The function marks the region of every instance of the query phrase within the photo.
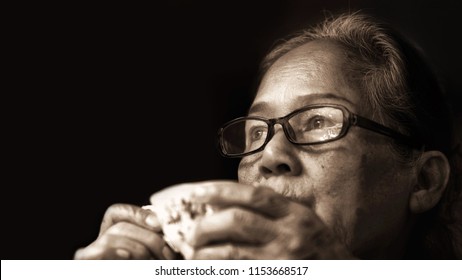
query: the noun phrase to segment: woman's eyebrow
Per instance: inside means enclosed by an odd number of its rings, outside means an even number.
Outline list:
[[[298,104],[308,105],[318,99],[325,99],[340,100],[348,103],[352,105],[352,106],[356,105],[353,102],[346,98],[342,96],[332,93],[313,93],[308,95],[298,96],[296,99]],[[264,101],[260,102],[258,102],[253,104],[249,110],[248,113],[249,115],[261,112],[269,111],[271,110],[271,106],[268,102]]]
[[[258,112],[266,111],[270,110],[270,104],[269,106],[268,102],[257,102],[252,105],[248,112],[249,116],[250,114],[254,114]]]
[[[350,100],[340,95],[332,93],[314,93],[306,95],[296,97],[297,103],[301,104],[308,105],[318,99],[325,99],[340,100],[349,103],[349,104],[354,106],[355,104]]]

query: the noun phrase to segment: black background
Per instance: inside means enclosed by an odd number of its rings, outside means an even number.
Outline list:
[[[223,122],[244,114],[254,90],[259,61],[276,40],[322,19],[326,13],[361,9],[391,22],[423,47],[447,84],[455,110],[461,115],[461,56],[460,52],[461,18],[459,1],[298,1],[170,1],[164,4],[152,3],[148,6],[55,4],[15,7],[14,14],[6,25],[12,36],[4,42],[13,49],[7,55],[13,62],[7,69],[4,107],[6,113],[2,138],[9,143],[4,145],[4,179],[2,185],[2,259],[70,259],[76,249],[89,243],[97,236],[99,224],[106,208],[116,202],[144,204],[155,190],[177,183],[213,179],[235,179],[237,161],[220,158],[216,148],[216,131]]]

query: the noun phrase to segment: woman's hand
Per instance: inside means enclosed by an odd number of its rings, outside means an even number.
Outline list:
[[[162,231],[156,216],[153,212],[133,205],[123,204],[116,204],[109,207],[104,216],[98,238],[87,247],[79,249],[75,254],[74,259],[174,259],[175,255],[162,238],[161,231]]]
[[[185,239],[187,244],[180,249],[186,259],[349,259],[353,257],[343,244],[337,240],[332,233],[319,218],[312,209],[302,204],[293,201],[266,187],[253,187],[229,181],[213,181],[192,184],[195,188],[193,195],[193,201],[219,205],[223,210],[199,218],[192,231],[186,233]]]

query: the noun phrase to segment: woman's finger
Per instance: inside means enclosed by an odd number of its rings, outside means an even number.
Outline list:
[[[220,244],[211,246],[203,247],[195,250],[191,250],[188,254],[185,255],[185,259],[206,260],[217,260],[221,259],[232,260],[248,260],[265,259],[265,255],[261,253],[261,249],[262,248],[243,244]]]
[[[141,244],[149,251],[151,256],[157,259],[165,259],[169,256],[164,256],[164,251],[170,249],[163,239],[159,234],[155,233],[150,230],[140,227],[136,225],[125,222],[120,222],[107,230],[105,234],[115,236],[121,237],[121,239],[129,239]],[[165,249],[163,248],[168,247]]]
[[[237,206],[253,210],[270,217],[277,218],[285,216],[289,213],[289,208],[291,201],[267,187],[254,187],[230,181],[209,181],[207,182],[197,183],[191,184],[195,187],[192,193],[193,199],[196,202],[215,204],[226,207],[227,206]]]
[[[261,215],[239,208],[233,207],[199,218],[190,230],[185,233],[185,239],[188,244],[195,248],[203,246],[207,244],[223,241],[231,242],[252,244],[256,245],[266,243],[275,238],[277,234],[272,226],[272,221]]]
[[[131,239],[113,235],[107,234],[97,240],[89,246],[85,248],[78,250],[75,255],[75,259],[147,259],[151,258],[151,254],[147,248],[141,244]]]
[[[104,216],[101,226],[100,231],[100,236],[109,228],[115,224],[122,222],[126,222],[134,224],[155,232],[161,232],[161,227],[157,218],[155,214],[151,211],[143,209],[137,206],[126,204],[114,204],[108,208]]]

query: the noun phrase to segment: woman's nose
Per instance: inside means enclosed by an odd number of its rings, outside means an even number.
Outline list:
[[[295,176],[301,173],[302,169],[295,147],[286,137],[282,129],[277,129],[271,140],[267,144],[262,152],[262,156],[260,162],[259,170],[264,177],[267,178],[273,176]]]

